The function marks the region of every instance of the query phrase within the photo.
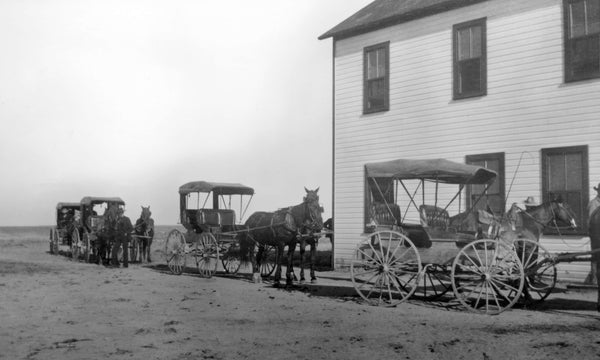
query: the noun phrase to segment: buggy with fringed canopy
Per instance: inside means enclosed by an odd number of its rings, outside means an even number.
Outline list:
[[[426,299],[434,299],[440,297],[452,289],[456,298],[471,311],[496,314],[512,306],[521,294],[524,282],[524,271],[513,244],[507,243],[498,238],[482,238],[477,232],[463,230],[460,225],[465,216],[477,210],[475,206],[496,179],[497,173],[483,167],[455,162],[444,159],[415,160],[411,159],[399,159],[389,161],[366,164],[365,233],[355,250],[355,258],[351,264],[351,277],[358,294],[370,303],[392,306],[404,301],[414,295]],[[471,202],[469,208],[463,208],[463,194],[467,186],[481,187],[476,193],[482,195]]]

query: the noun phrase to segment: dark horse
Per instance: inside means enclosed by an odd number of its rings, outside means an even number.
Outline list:
[[[321,214],[323,210],[319,204],[318,190],[309,190],[305,188],[307,194],[304,198],[302,203],[288,208],[280,209],[274,212],[254,212],[245,223],[246,231],[240,235],[240,245],[242,261],[251,261],[253,270],[253,278],[256,283],[260,281],[259,269],[264,249],[267,245],[275,247],[277,251],[277,263],[274,282],[275,286],[279,286],[280,282],[284,248],[288,245],[288,257],[286,273],[286,285],[292,285],[293,277],[292,263],[294,250],[298,242],[305,238],[312,237],[314,233],[322,231],[323,223]],[[254,248],[258,244],[258,253],[254,256]]]
[[[151,262],[151,246],[154,235],[154,221],[151,216],[150,206],[146,207],[141,206],[142,210],[140,216],[136,221],[134,229],[135,233],[138,237],[137,239],[141,245],[140,248],[140,261],[143,262],[144,261]],[[137,260],[136,258],[131,260]]]
[[[591,249],[593,253],[591,260],[595,264],[596,276],[596,281],[600,283],[600,208],[596,208],[590,216],[589,223],[589,235],[591,242]],[[598,290],[597,311],[600,311],[600,287],[599,285]]]

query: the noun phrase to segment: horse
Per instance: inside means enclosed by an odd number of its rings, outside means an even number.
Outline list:
[[[567,224],[571,229],[576,229],[577,225],[574,214],[568,205],[563,202],[561,198],[558,198],[537,206],[528,206],[526,210],[522,210],[517,205],[513,204],[505,216],[505,220],[510,228],[509,231],[514,231],[518,237],[527,238],[538,241],[544,229],[552,224],[557,226],[557,221]]]
[[[242,261],[252,262],[253,276],[254,282],[260,282],[260,275],[259,271],[264,247],[268,245],[273,246],[277,249],[277,263],[275,272],[274,287],[280,287],[281,269],[283,258],[284,248],[288,245],[288,256],[286,274],[286,286],[291,286],[293,281],[293,271],[292,267],[293,253],[298,242],[302,243],[302,239],[313,237],[312,233],[320,232],[323,226],[322,214],[323,210],[319,204],[318,188],[314,190],[305,189],[306,195],[300,204],[272,212],[259,211],[252,214],[246,221],[244,225],[246,229],[241,235],[239,240]],[[258,252],[254,257],[254,248],[258,244]],[[311,276],[315,274],[311,270]]]
[[[596,281],[600,281],[600,208],[596,208],[590,216],[589,223],[589,235],[591,243],[592,257],[591,259],[592,263],[595,263]],[[597,311],[600,312],[600,287],[599,285],[598,290]]]
[[[134,231],[137,236],[138,241],[141,243],[140,262],[146,261],[150,263],[151,261],[151,246],[154,235],[154,221],[151,217],[150,205],[147,207],[141,206],[142,210],[141,211],[140,218],[137,219],[135,224]],[[131,260],[137,260],[136,258]]]
[[[475,238],[494,238],[502,233],[517,238],[527,238],[538,241],[542,233],[544,228],[557,221],[560,221],[575,229],[577,226],[573,212],[567,204],[563,203],[562,199],[558,198],[542,204],[538,206],[529,206],[524,211],[515,204],[501,217],[493,215],[485,211],[472,211],[459,214],[450,218],[450,226],[458,231],[465,231],[475,234]]]

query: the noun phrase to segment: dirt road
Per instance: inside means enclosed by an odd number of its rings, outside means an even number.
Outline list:
[[[355,296],[343,273],[319,272],[320,285],[290,290],[274,289],[270,283],[253,284],[248,273],[237,276],[221,275],[206,280],[190,272],[179,276],[170,275],[157,253],[153,265],[133,265],[126,269],[114,269],[74,262],[65,257],[48,255],[46,239],[0,239],[0,359],[323,359],[592,359],[600,357],[600,315],[596,312],[595,291],[571,291],[552,294],[545,304],[535,309],[516,308],[495,316],[471,314],[457,307],[451,300],[430,303],[414,300],[394,308],[380,308],[364,305]]]

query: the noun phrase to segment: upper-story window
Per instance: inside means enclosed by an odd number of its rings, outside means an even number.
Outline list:
[[[370,113],[389,110],[389,42],[388,42],[364,48],[364,68],[363,113]]]
[[[487,91],[486,19],[484,18],[459,24],[453,26],[453,49],[454,81],[453,98],[458,99],[486,95]]]
[[[564,0],[565,66],[565,81],[568,82],[600,77],[600,0]]]

